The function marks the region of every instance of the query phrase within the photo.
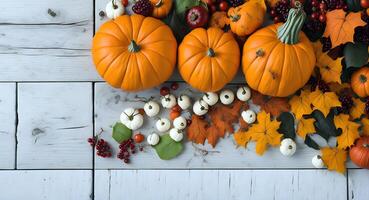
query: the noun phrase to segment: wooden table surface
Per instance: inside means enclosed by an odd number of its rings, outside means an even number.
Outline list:
[[[98,200],[139,199],[220,199],[314,199],[335,200],[352,199],[365,200],[369,199],[369,170],[357,169],[351,162],[345,176],[322,169],[314,169],[310,159],[319,152],[309,148],[299,141],[297,154],[291,158],[282,157],[278,149],[271,149],[262,157],[256,156],[253,144],[246,148],[236,148],[232,137],[221,140],[214,150],[209,145],[195,146],[186,142],[185,150],[178,158],[168,161],[161,161],[150,147],[143,152],[132,158],[132,164],[124,165],[118,159],[103,159],[95,156],[92,148],[87,144],[86,139],[103,128],[102,137],[111,143],[117,152],[116,143],[110,138],[111,126],[119,119],[119,115],[124,108],[131,106],[140,107],[143,103],[135,101],[135,95],[143,97],[157,96],[159,88],[135,94],[113,89],[102,81],[97,74],[92,64],[90,54],[91,40],[95,31],[104,20],[98,14],[105,6],[107,0],[65,0],[61,1],[47,0],[0,0],[1,9],[0,20],[0,200],[36,199],[63,200],[81,200],[94,199]],[[142,132],[147,135],[151,133],[152,123],[146,123]],[[170,81],[180,81],[178,74],[175,74]],[[241,74],[232,83],[243,82]],[[188,86],[181,83],[179,92]],[[201,149],[210,151],[206,156]]]

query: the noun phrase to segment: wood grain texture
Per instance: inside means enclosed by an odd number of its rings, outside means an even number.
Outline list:
[[[15,150],[16,142],[15,138],[16,118],[16,83],[4,83],[0,85],[0,141],[0,145],[1,149],[0,154],[0,169],[15,169]]]
[[[278,200],[293,199],[306,200],[310,199],[319,200],[346,200],[347,196],[346,191],[346,178],[341,175],[323,170],[99,170],[95,172],[95,192],[95,199],[104,200],[117,200],[123,197],[127,199],[140,199],[153,200],[157,199],[166,200],[176,199],[187,200],[194,200],[211,199],[218,200],[231,199],[235,200],[242,199],[256,200],[267,199],[274,199]]]
[[[365,169],[352,169],[354,170],[349,170],[348,175],[348,189],[349,199],[352,200],[364,200],[369,199],[369,185],[368,187],[369,179],[369,170]]]
[[[92,172],[88,170],[72,170],[68,171],[64,170],[48,170],[26,171],[19,171],[0,171],[0,199],[5,200],[19,200],[23,199],[34,200],[89,200],[92,192]]]
[[[23,83],[18,85],[18,105],[19,123],[17,136],[18,140],[17,156],[18,158],[17,167],[20,169],[32,169],[37,168],[41,169],[60,168],[76,168],[81,169],[88,168],[92,168],[92,148],[87,144],[86,139],[92,136],[92,83],[50,83],[46,84],[34,83]]]

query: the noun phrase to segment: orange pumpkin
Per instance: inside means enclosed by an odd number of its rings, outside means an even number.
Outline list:
[[[355,145],[351,148],[349,154],[350,154],[350,158],[358,167],[369,169],[369,136],[363,136],[356,141]]]
[[[219,28],[212,27],[208,29],[198,28],[193,30],[188,34],[185,37],[179,47],[178,52],[178,65],[179,71],[183,79],[193,87],[203,92],[216,91],[222,89],[227,83],[231,81],[237,72],[240,62],[240,53],[238,45],[231,33],[225,33]]]
[[[243,70],[246,80],[250,87],[265,95],[284,97],[292,94],[305,85],[312,73],[315,66],[316,59],[312,44],[303,32],[300,32],[306,17],[306,15],[300,5],[299,7],[290,9],[287,22],[284,24],[274,24],[259,30],[250,36],[244,45],[242,62],[243,66]]]
[[[232,32],[239,36],[244,36],[249,35],[259,28],[263,23],[265,14],[266,12],[266,6],[264,0],[251,0],[247,1],[243,4],[237,7],[233,8],[233,7],[228,10],[228,14],[230,21],[230,25]]]
[[[355,72],[353,74],[351,78],[351,86],[353,90],[358,96],[363,97],[367,97],[369,94],[369,67],[363,67],[361,68]]]
[[[229,18],[227,16],[226,12],[222,11],[217,11],[212,14],[209,22],[209,26],[211,27],[215,27],[223,29],[226,25],[229,25]]]
[[[163,18],[167,16],[171,10],[173,2],[172,0],[150,0],[151,4],[153,5],[153,9],[152,16],[158,18]]]
[[[177,42],[170,28],[161,21],[151,17],[144,17],[140,15],[131,15],[133,16],[124,15],[103,24],[97,32],[93,39],[92,50],[93,61],[99,74],[110,84],[114,87],[129,91],[137,91],[151,88],[160,84],[168,79],[174,70],[176,62],[176,54]]]

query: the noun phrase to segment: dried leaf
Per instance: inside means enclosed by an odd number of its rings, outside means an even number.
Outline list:
[[[353,106],[350,111],[350,116],[351,114],[352,119],[357,119],[361,117],[364,113],[365,107],[365,103],[363,102],[358,98],[353,98]]]
[[[337,9],[332,11],[327,12],[326,17],[327,17],[326,28],[324,34],[325,37],[331,37],[332,47],[333,48],[341,44],[344,44],[348,42],[353,42],[354,32],[355,28],[358,26],[363,26],[366,24],[361,18],[361,13],[359,12],[353,13],[355,12],[350,12],[347,16],[345,11],[341,9]]]
[[[207,136],[207,132],[206,127],[207,129],[208,124],[205,120],[201,119],[196,115],[192,115],[192,121],[190,125],[187,129],[187,134],[188,140],[192,141],[198,144],[204,144],[205,140]]]
[[[305,139],[308,134],[312,134],[316,132],[315,129],[314,124],[315,120],[313,119],[306,119],[302,118],[298,123],[297,128],[297,134],[305,140]]]
[[[335,148],[326,147],[321,149],[322,157],[323,160],[328,169],[329,170],[333,170],[343,174],[345,173],[346,169],[345,163],[347,159],[347,152],[344,150],[339,149]]]
[[[309,96],[310,92],[304,91],[306,90],[301,90],[301,92],[300,96],[295,95],[290,99],[289,103],[291,106],[291,110],[297,119],[301,119],[303,115],[308,114],[309,114],[312,112],[311,103]]]
[[[330,57],[327,53],[322,53],[317,57],[317,61],[316,65],[319,67],[320,73],[321,75],[323,80],[328,83],[333,82],[341,83],[341,77],[342,67],[342,63],[341,65],[342,58],[339,58],[335,60]]]
[[[246,147],[246,146],[251,139],[252,134],[251,132],[243,131],[238,131],[234,134],[234,138],[237,145],[244,147]]]
[[[335,116],[334,120],[336,127],[341,129],[342,131],[341,135],[337,137],[337,141],[338,145],[337,148],[341,149],[345,149],[352,146],[357,138],[359,138],[359,130],[360,125],[354,122],[349,121],[349,115],[339,114],[341,115]]]
[[[320,110],[324,115],[326,117],[330,111],[331,108],[341,106],[341,104],[337,96],[334,92],[326,92],[324,93],[322,92],[318,89],[317,88],[314,92],[310,93],[309,97],[312,103],[312,104],[315,108],[316,109]]]
[[[277,117],[278,116],[283,112],[289,112],[290,108],[290,106],[287,98],[275,97],[271,97],[263,95],[255,91],[253,91],[252,98],[252,102],[255,104],[259,105],[261,108],[263,110],[268,113],[269,113],[273,116]]]
[[[361,118],[362,128],[362,134],[366,136],[369,136],[369,119],[365,118],[363,118],[362,120]]]

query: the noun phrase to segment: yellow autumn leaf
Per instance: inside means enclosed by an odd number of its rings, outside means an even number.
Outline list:
[[[251,133],[246,131],[236,131],[238,132],[234,133],[234,138],[237,145],[241,146],[246,147],[247,143],[251,140]]]
[[[361,118],[362,128],[362,135],[369,136],[369,119],[365,118],[363,118],[362,120]]]
[[[344,150],[335,148],[325,147],[321,149],[322,157],[323,162],[324,162],[328,169],[329,170],[333,170],[338,172],[344,174],[346,170],[346,166],[345,165],[347,158],[347,152]]]
[[[297,134],[302,138],[305,140],[306,136],[306,135],[316,133],[314,125],[315,120],[313,119],[306,119],[302,118],[298,123],[297,128]]]
[[[349,119],[350,116],[345,114],[341,114],[339,115],[334,117],[334,123],[336,127],[336,128],[340,128],[342,131],[341,135],[337,137],[337,141],[338,145],[337,148],[344,149],[345,149],[353,145],[356,139],[360,137],[359,133],[359,129],[360,125],[354,122],[351,122]]]
[[[349,118],[351,116],[344,114],[338,114],[340,115],[334,116],[334,123],[336,127],[337,128],[339,128],[344,129],[342,128],[346,127],[347,124],[350,123]]]
[[[339,58],[335,60],[330,57],[327,53],[320,53],[322,54],[318,55],[316,64],[319,68],[320,72],[321,75],[323,80],[328,83],[333,82],[341,83],[341,81],[342,63],[341,65],[342,58]]]
[[[249,128],[248,133],[251,134],[251,139],[256,142],[256,153],[260,155],[264,155],[263,154],[268,147],[268,144],[272,146],[277,146],[279,145],[281,140],[282,134],[278,133],[277,129],[279,128],[280,124],[280,122],[276,121],[277,120],[271,121],[270,114],[265,112],[266,111],[263,111],[257,114],[257,121],[258,123]]]
[[[357,119],[361,117],[364,113],[365,107],[365,103],[363,102],[358,98],[353,98],[353,106],[350,110],[350,114],[352,118],[353,119]]]
[[[334,92],[326,92],[324,93],[322,92],[318,89],[317,88],[314,92],[310,93],[309,97],[313,106],[317,109],[321,111],[324,115],[326,117],[329,113],[331,108],[341,106],[341,104],[337,96]]]
[[[312,111],[311,106],[311,102],[309,98],[309,94],[311,93],[304,91],[306,90],[302,90],[300,96],[295,95],[290,99],[289,103],[291,106],[291,111],[295,116],[297,119],[301,119],[303,115],[307,114],[311,114]]]

